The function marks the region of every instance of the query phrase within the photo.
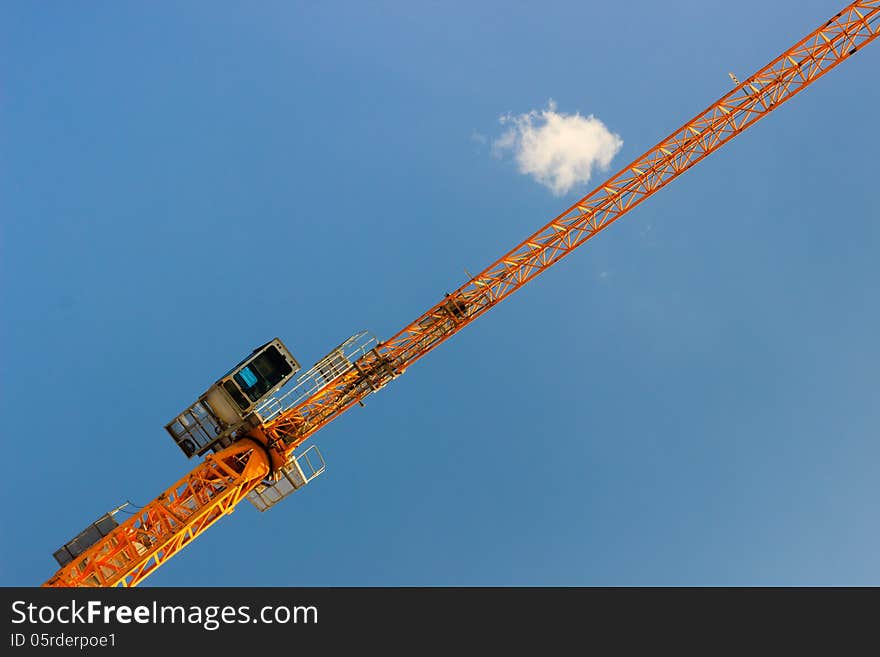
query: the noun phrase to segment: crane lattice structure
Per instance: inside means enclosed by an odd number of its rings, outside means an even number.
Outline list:
[[[451,293],[389,339],[365,346],[331,377],[305,394],[276,397],[259,417],[259,423],[229,445],[206,456],[199,465],[128,520],[109,529],[106,534],[59,569],[43,586],[136,586],[249,495],[290,476],[298,448],[319,429],[406,371],[409,366],[719,148],[867,45],[880,34],[880,0],[860,0],[849,5],[741,83],[731,74],[735,88]]]

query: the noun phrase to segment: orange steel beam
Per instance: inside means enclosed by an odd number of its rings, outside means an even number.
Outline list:
[[[137,585],[225,514],[231,513],[235,507],[270,471],[266,449],[245,438],[216,454],[209,454],[200,465],[136,514],[117,527],[98,542],[61,569],[42,586],[50,587],[100,587]]]
[[[862,0],[851,4],[629,165],[428,310],[388,340],[356,361],[354,368],[251,434],[254,440],[245,439],[216,454],[207,456],[204,462],[148,506],[58,572],[44,586],[135,586],[241,501],[270,471],[269,456],[274,469],[292,456],[295,449],[318,429],[403,372],[406,368],[711,153],[875,39],[880,33],[880,0]]]
[[[594,236],[683,173],[875,39],[880,31],[880,0],[863,0],[849,5],[732,90],[449,295],[403,329],[356,362],[357,368],[337,378],[329,385],[277,417],[264,427],[273,448],[289,457],[303,441],[334,418],[405,371],[407,367]]]

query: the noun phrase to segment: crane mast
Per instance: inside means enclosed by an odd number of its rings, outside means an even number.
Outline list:
[[[56,572],[43,586],[135,586],[234,507],[261,483],[269,481],[290,464],[298,447],[323,426],[406,371],[409,366],[709,155],[875,39],[880,33],[880,0],[861,0],[850,4],[754,74],[737,84],[732,90],[458,288],[390,338],[365,351],[348,368],[312,394],[277,409],[268,420],[251,430],[248,436],[207,457],[197,467],[137,513]]]

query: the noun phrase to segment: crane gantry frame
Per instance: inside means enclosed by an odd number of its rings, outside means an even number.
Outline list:
[[[206,456],[193,470],[134,515],[56,572],[43,586],[135,586],[242,501],[259,484],[289,463],[298,447],[323,426],[407,370],[409,366],[686,171],[858,51],[880,35],[880,0],[862,0],[853,2],[750,77],[739,83],[728,93],[475,276],[444,298],[407,326],[360,357],[349,370],[223,450]]]

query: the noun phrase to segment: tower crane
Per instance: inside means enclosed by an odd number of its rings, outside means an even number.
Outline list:
[[[261,510],[270,508],[323,472],[323,460],[315,447],[301,448],[315,432],[404,373],[411,365],[712,153],[880,36],[880,0],[857,0],[846,7],[741,83],[732,73],[733,89],[481,271],[389,338],[380,342],[365,332],[354,335],[305,372],[278,338],[256,349],[167,425],[166,430],[188,457],[204,457],[196,467],[124,522],[116,522],[116,510],[104,515],[55,553],[60,568],[43,586],[136,586],[246,498]]]

